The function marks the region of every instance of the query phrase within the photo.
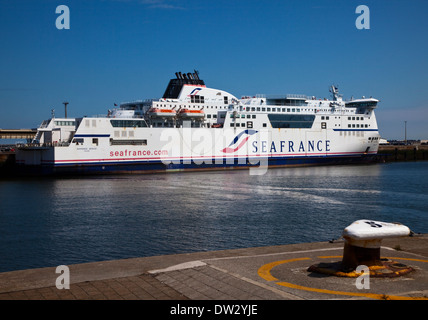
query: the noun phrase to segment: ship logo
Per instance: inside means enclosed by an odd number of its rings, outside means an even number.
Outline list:
[[[233,153],[237,151],[247,142],[251,135],[252,135],[258,132],[257,130],[244,130],[235,137],[228,147],[225,148],[221,151],[224,153]],[[245,136],[245,137],[242,136],[246,135]]]
[[[193,96],[197,94],[198,92],[199,94],[199,91],[203,89],[200,88],[197,88],[193,89],[191,93],[190,92],[189,96]]]

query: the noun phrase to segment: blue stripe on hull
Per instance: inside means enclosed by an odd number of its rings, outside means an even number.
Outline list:
[[[231,159],[220,161],[217,158],[217,164],[214,159],[211,163],[206,163],[198,164],[192,161],[188,161],[177,163],[165,164],[159,161],[144,162],[108,163],[99,163],[69,164],[33,166],[18,166],[18,173],[22,175],[56,175],[105,174],[138,173],[155,173],[175,171],[221,170],[228,169],[242,169],[260,166],[261,159],[242,159]],[[337,156],[301,157],[270,157],[268,160],[268,167],[274,168],[281,167],[328,165],[355,164],[375,162],[377,156],[372,154],[370,155]]]

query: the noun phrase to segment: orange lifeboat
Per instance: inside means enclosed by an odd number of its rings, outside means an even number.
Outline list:
[[[196,119],[203,119],[205,116],[205,114],[203,110],[199,109],[192,109],[184,108],[180,110],[178,114],[181,118]]]
[[[172,109],[161,108],[151,107],[148,112],[150,116],[150,117],[159,118],[172,118],[176,116],[176,111]]]

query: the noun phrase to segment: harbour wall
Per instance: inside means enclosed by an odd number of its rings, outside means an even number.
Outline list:
[[[428,145],[380,145],[379,147],[377,159],[378,162],[383,162],[406,161],[413,161],[428,160]]]

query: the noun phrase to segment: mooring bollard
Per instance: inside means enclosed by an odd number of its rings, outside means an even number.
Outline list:
[[[355,270],[357,266],[361,265],[372,266],[383,266],[380,256],[381,241],[385,238],[409,236],[411,230],[406,226],[396,223],[390,223],[368,220],[358,220],[345,228],[342,235],[345,240],[344,253],[342,263],[342,271]]]
[[[381,259],[380,252],[382,239],[409,236],[411,232],[408,227],[398,223],[390,223],[368,220],[358,220],[345,228],[342,235],[345,241],[342,261],[328,264],[323,263],[311,266],[308,271],[340,276],[355,277],[360,274],[355,271],[360,266],[368,266],[371,276],[386,277],[393,277],[402,275],[414,270],[402,264],[386,259]]]

